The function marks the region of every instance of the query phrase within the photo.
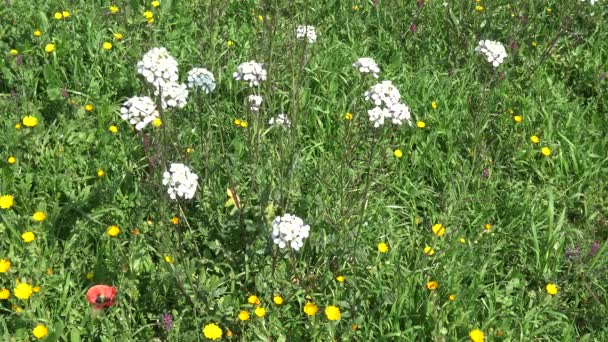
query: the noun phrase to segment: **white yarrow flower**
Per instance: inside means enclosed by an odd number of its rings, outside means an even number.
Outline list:
[[[406,105],[402,103],[396,103],[389,107],[388,106],[388,111],[393,124],[402,125],[403,121],[407,121],[410,126],[412,126],[411,113],[410,108]]]
[[[216,86],[214,75],[208,70],[204,68],[192,68],[188,73],[188,87],[191,88],[198,87],[202,88],[205,93],[208,94],[214,90]]]
[[[169,53],[165,48],[161,47],[162,48],[154,48],[144,54],[142,60],[137,63],[137,71],[145,78],[147,82],[153,85],[157,89],[164,86],[167,83],[173,83],[178,81],[178,63]]]
[[[281,126],[285,128],[289,128],[291,127],[291,123],[288,117],[284,114],[279,114],[278,116],[269,120],[269,124],[272,125]]]
[[[479,52],[485,56],[488,62],[492,64],[495,68],[502,64],[507,55],[505,47],[501,43],[496,41],[486,40],[482,40],[478,42],[478,46],[475,51]]]
[[[247,99],[248,102],[250,107],[250,110],[255,113],[258,113],[260,109],[261,105],[263,101],[263,97],[262,96],[254,95],[249,95]]]
[[[170,165],[169,170],[163,173],[163,185],[167,185],[168,189],[167,191],[171,199],[176,200],[177,198],[192,199],[196,191],[198,184],[198,176],[192,172],[190,168],[180,163],[174,163]]]
[[[296,28],[296,34],[295,34],[297,39],[307,39],[309,43],[313,44],[312,43],[316,42],[317,36],[315,26],[301,25]]]
[[[384,124],[385,120],[390,120],[393,124],[402,125],[403,121],[407,121],[410,126],[412,125],[411,118],[411,109],[405,104],[400,102],[401,96],[398,89],[393,85],[391,81],[384,81],[371,87],[364,95],[366,100],[373,103],[375,107],[368,111],[368,115],[375,128]]]
[[[286,214],[281,217],[277,216],[272,223],[272,234],[273,242],[278,245],[281,249],[289,247],[297,251],[303,246],[304,240],[310,235],[310,226],[304,224],[303,220],[291,214]]]
[[[373,75],[373,77],[378,78],[379,76],[380,70],[377,64],[372,58],[364,57],[363,58],[359,58],[353,65],[359,72],[364,73],[368,73]]]
[[[126,121],[135,126],[136,130],[140,131],[145,128],[148,124],[156,119],[159,115],[154,102],[151,98],[145,96],[141,97],[133,97],[127,100],[121,107],[120,114],[121,118]]]
[[[172,83],[167,83],[163,86],[155,90],[154,94],[157,96],[161,95],[161,104],[163,109],[172,108],[183,108],[187,103],[188,94],[189,94],[186,84],[180,84],[176,82],[170,82]]]
[[[254,61],[250,61],[241,64],[237,67],[237,71],[233,73],[233,77],[237,80],[241,80],[249,82],[249,87],[258,86],[262,81],[266,81],[267,73],[262,64],[258,63]]]
[[[396,103],[398,103],[401,97],[398,89],[394,86],[390,80],[388,80],[377,84],[369,88],[364,94],[366,100],[372,102],[377,106],[382,106],[389,107]]]

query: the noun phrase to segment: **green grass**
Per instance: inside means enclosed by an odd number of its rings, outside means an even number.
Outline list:
[[[205,341],[202,329],[214,322],[222,328],[224,341],[467,341],[471,330],[482,329],[488,341],[602,341],[607,339],[608,202],[607,37],[608,8],[605,0],[592,5],[587,2],[487,1],[430,2],[418,8],[416,1],[357,2],[353,1],[161,1],[160,9],[138,0],[99,3],[84,1],[8,1],[0,7],[0,195],[12,194],[15,205],[0,211],[0,259],[11,260],[10,270],[0,274],[0,289],[10,289],[10,298],[0,301],[2,340],[35,340],[32,330],[38,323],[48,327],[48,341]],[[136,64],[151,47],[166,47],[179,63],[181,81],[191,67],[205,67],[214,73],[218,87],[210,95],[191,90],[186,108],[163,112],[164,124],[137,132],[119,116],[121,104],[132,96],[153,95],[136,70]],[[371,127],[363,92],[381,80],[392,80],[411,109],[414,125]],[[312,227],[302,251],[279,250],[271,240],[271,220],[285,213],[296,214]],[[171,202],[161,181],[167,165],[181,161],[199,175],[199,188],[194,200]],[[96,283],[118,286],[117,303],[99,315],[94,314],[84,294]],[[238,64],[252,60],[265,63],[269,79],[254,89],[232,78]],[[474,50],[481,38],[503,42],[509,56],[496,71]],[[382,70],[379,80],[362,76],[351,65],[360,57],[373,57]],[[315,25],[318,41],[308,45],[293,38],[299,24]],[[14,296],[16,278],[41,289],[26,301]],[[245,98],[253,92],[265,96],[260,115],[249,114]],[[294,124],[291,129],[270,128],[267,121],[285,112]],[[267,315],[258,319],[246,298],[256,294]],[[323,312],[327,305],[340,307],[341,320],[331,323]],[[27,114],[39,118],[37,127],[14,128]],[[240,207],[227,205],[226,188],[236,190]],[[320,312],[308,318],[302,310],[307,301],[317,304]],[[159,322],[161,314],[173,315],[173,329],[165,330]],[[28,230],[37,234],[34,243],[24,243],[20,235]],[[48,217],[40,224],[31,219],[35,211],[44,211]],[[440,238],[430,228],[440,222],[447,230]],[[553,297],[544,290],[548,283],[557,284],[559,292]],[[54,12],[70,10],[69,19],[54,20]],[[120,226],[117,238],[106,235],[109,225]],[[155,23],[147,24],[141,13],[152,10]],[[252,314],[247,322],[237,320],[242,309]],[[380,241],[389,244],[388,254],[377,252]],[[49,55],[43,48],[52,41],[57,49]],[[273,295],[284,296],[284,305],[273,304]],[[248,128],[235,126],[234,119],[247,120]],[[435,291],[426,288],[429,280],[440,283]],[[117,14],[108,13],[111,3],[121,7]],[[114,43],[110,52],[101,48],[105,41]],[[424,255],[425,246],[433,247],[435,255]],[[530,142],[531,135],[540,136],[540,145]],[[551,148],[551,156],[540,154],[544,146]],[[125,36],[121,42],[112,37],[117,31]],[[118,126],[117,135],[107,131],[110,125]],[[594,240],[600,249],[590,254]]]

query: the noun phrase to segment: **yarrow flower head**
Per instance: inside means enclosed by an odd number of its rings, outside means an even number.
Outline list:
[[[374,78],[378,78],[379,76],[380,70],[377,64],[374,59],[367,57],[362,57],[357,60],[353,65],[358,71],[364,74],[369,73],[367,74],[372,74]]]
[[[163,177],[163,185],[168,185],[168,193],[171,199],[175,200],[179,197],[185,199],[190,199],[194,197],[198,184],[198,176],[190,170],[190,168],[180,163],[174,163],[170,165],[169,170],[164,172]]]
[[[254,95],[249,95],[247,99],[248,102],[250,107],[250,110],[255,113],[258,113],[263,102],[263,98],[262,96]]]
[[[204,68],[192,68],[188,73],[188,87],[191,88],[198,87],[202,88],[205,93],[208,94],[214,90],[216,86],[214,75],[208,70]]]
[[[364,94],[366,100],[370,102],[374,103],[374,105],[379,107],[382,106],[387,108],[399,103],[401,96],[399,90],[394,86],[390,80],[386,80],[373,86],[367,90]]]
[[[143,76],[146,80],[146,81],[154,86],[156,90],[164,87],[168,83],[176,83],[178,80],[178,63],[163,46],[159,48],[154,48],[144,54],[142,60],[137,63],[137,72]]]
[[[296,38],[299,39],[307,39],[309,44],[310,43],[315,43],[317,38],[316,30],[314,26],[302,25],[301,25],[296,28]]]
[[[397,88],[393,85],[391,81],[384,81],[373,86],[368,90],[364,94],[366,100],[372,102],[376,107],[368,111],[369,117],[375,128],[384,124],[385,120],[391,120],[392,124],[400,125],[406,120],[411,127],[412,124],[410,108],[406,105],[400,102],[399,103],[401,96]]]
[[[297,251],[303,246],[304,239],[308,237],[310,232],[310,226],[304,224],[303,220],[291,214],[286,214],[281,217],[278,215],[272,223],[272,229],[273,227],[272,235],[274,243],[278,245],[282,249],[289,245],[292,248]]]
[[[154,102],[151,98],[145,96],[141,97],[136,97],[129,98],[122,106],[120,115],[122,119],[129,122],[130,124],[135,125],[136,130],[140,131],[146,127],[150,123],[154,121],[159,115]]]
[[[155,96],[161,96],[161,104],[164,110],[170,107],[183,108],[187,103],[187,98],[189,93],[186,85],[175,82],[169,82],[171,83],[166,83],[161,87],[156,89],[154,93]]]
[[[237,67],[237,71],[233,73],[233,77],[237,80],[241,80],[249,82],[250,87],[258,86],[261,82],[266,80],[267,76],[267,73],[262,64],[258,63],[254,61],[250,61],[241,64]]]
[[[502,64],[507,55],[505,48],[500,42],[488,40],[480,40],[478,46],[475,51],[482,53],[486,57],[487,61],[497,68],[501,63]]]
[[[291,122],[287,116],[288,115],[283,114],[279,114],[278,116],[269,120],[269,124],[272,125],[281,126],[285,128],[290,128],[291,126]]]

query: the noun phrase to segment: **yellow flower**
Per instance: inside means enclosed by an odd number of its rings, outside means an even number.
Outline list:
[[[273,298],[273,302],[277,305],[281,305],[285,302],[284,301],[283,297],[279,295],[275,295]]]
[[[71,16],[69,15],[71,15],[69,11],[62,11],[63,18],[67,18]]]
[[[120,229],[118,226],[114,225],[110,226],[109,226],[107,230],[107,235],[109,235],[111,237],[115,237],[120,233]]]
[[[110,125],[112,126],[109,126],[108,130],[113,134],[116,134],[118,131],[118,127],[114,125]]]
[[[44,221],[46,218],[46,214],[42,211],[38,211],[34,213],[33,216],[32,216],[35,221],[40,222]]]
[[[112,7],[111,5],[109,9],[110,11],[110,12],[114,14],[119,12],[119,10],[120,10],[118,6],[112,5]]]
[[[459,242],[464,244],[465,242],[466,244],[466,240],[465,239],[461,237],[459,240]]]
[[[29,284],[25,282],[20,282],[13,290],[14,295],[19,299],[26,300],[30,298],[33,293],[33,289],[32,288]]]
[[[394,149],[394,156],[397,158],[401,158],[403,155],[402,151],[400,149],[396,149],[395,151]]]
[[[353,119],[353,115],[350,113],[348,112],[344,114],[344,119],[348,121],[352,120]]]
[[[552,295],[552,296],[558,293],[558,288],[555,284],[551,283],[548,283],[546,286],[546,290],[548,294]]]
[[[243,120],[237,119],[236,119],[233,121],[236,126],[240,126],[240,125],[242,121]]]
[[[250,315],[248,311],[243,310],[243,311],[240,312],[238,316],[239,320],[244,321],[246,321],[250,319]]]
[[[159,7],[160,5],[160,1],[152,1],[151,4],[153,7]]]
[[[203,334],[207,339],[216,340],[220,339],[221,338],[223,333],[221,328],[217,325],[213,323],[206,325],[203,330]]]
[[[515,115],[513,118],[516,123],[518,123],[522,122],[523,119],[522,116],[519,115]]]
[[[186,149],[186,153],[190,154],[193,150],[191,147],[187,147]]]
[[[476,11],[481,12],[484,10],[484,7],[480,5],[477,5],[475,9]]]
[[[22,124],[20,123],[17,123],[17,125],[16,123],[14,127],[16,127],[14,128],[18,130],[22,128]]]
[[[153,19],[154,15],[151,11],[145,11],[143,14],[144,18],[149,19],[147,20]]]
[[[43,33],[39,30],[35,30],[33,34],[35,37],[40,37],[42,34]]]
[[[159,118],[157,118],[153,120],[152,125],[156,127],[160,127],[162,124],[162,120]]]
[[[248,125],[247,121],[241,121],[240,126],[243,128],[247,128],[248,126]]]
[[[0,290],[0,300],[5,300],[9,298],[10,296],[10,290],[5,288],[1,289]]]
[[[41,287],[39,286],[34,286],[33,288],[33,292],[36,293],[38,293],[41,289]]]
[[[473,330],[469,333],[469,336],[472,342],[484,342],[485,338],[485,337],[482,331],[477,329]]]
[[[11,263],[9,260],[5,259],[0,259],[0,273],[5,273],[10,269]]]
[[[49,276],[53,274],[53,270],[51,268],[47,268],[46,273],[45,271],[46,275],[50,275]]]
[[[36,117],[29,115],[27,116],[25,116],[22,120],[23,124],[27,127],[34,127],[38,124],[38,120]]]
[[[535,41],[534,41],[531,43],[532,47],[537,47],[538,43]]]
[[[258,306],[254,311],[255,315],[260,318],[264,317],[266,313],[266,311],[264,307]]]
[[[97,176],[100,178],[104,176],[105,174],[104,170],[100,169],[97,172]]]
[[[13,164],[17,163],[16,162],[16,158],[14,156],[10,156],[7,158],[7,162],[12,165]]]
[[[416,125],[417,125],[418,128],[422,128],[421,129],[426,127],[426,123],[423,121],[417,121]]]
[[[21,235],[22,240],[26,243],[30,243],[35,240],[35,235],[33,232],[29,231],[25,232]]]
[[[431,256],[435,254],[435,250],[431,247],[427,245],[428,246],[425,246],[424,250],[424,254]]]
[[[451,301],[455,301],[456,300],[456,296],[454,294],[450,294],[449,296],[449,300]]]
[[[318,310],[318,306],[311,302],[307,302],[304,307],[303,309],[304,313],[308,316],[312,316],[316,314]]]
[[[434,100],[431,104],[432,109],[437,109],[438,106],[436,102]]]
[[[258,15],[257,19],[262,22],[264,21],[264,17],[262,15]]]
[[[54,14],[54,18],[57,20],[61,20],[63,17],[62,13],[61,12],[57,12]]]
[[[85,275],[86,279],[91,280],[94,278],[94,274],[93,272],[89,272]]]
[[[11,308],[17,313],[18,313],[22,312],[22,308],[19,307],[15,304],[13,304]]]
[[[250,295],[252,296],[249,296],[247,301],[248,301],[249,304],[253,304],[260,305],[261,303],[260,299],[255,295]]]
[[[438,223],[432,226],[432,231],[436,236],[440,237],[444,235],[446,231],[445,227],[440,223]]]
[[[540,138],[538,136],[534,135],[533,134],[530,138],[530,141],[535,144],[536,144],[540,142]]]
[[[432,291],[437,289],[439,287],[439,283],[436,281],[428,281],[426,285],[427,288]]]
[[[340,275],[336,277],[336,280],[341,283],[343,283],[345,281],[345,277],[342,275]]]
[[[51,43],[50,43],[45,46],[45,51],[48,53],[53,53],[51,52],[55,51],[55,45]]]
[[[359,5],[353,5],[352,7],[353,11],[359,11],[360,7]]]
[[[132,233],[134,236],[138,236],[140,233],[140,232],[139,228],[135,227],[134,229],[133,227]]]
[[[551,151],[549,147],[544,147],[541,149],[541,153],[545,156],[549,156],[551,155]]]
[[[547,14],[551,14],[552,12],[552,8],[546,8],[546,10]]]
[[[231,47],[235,45],[235,42],[231,40],[227,40],[229,41],[226,41],[226,45],[229,47]]]
[[[486,230],[486,231],[490,231],[492,228],[492,224],[488,223],[486,223],[484,227]]]
[[[382,242],[378,244],[377,248],[380,253],[387,253],[389,251],[389,247],[387,243]]]
[[[94,110],[94,106],[90,104],[86,104],[84,108],[85,108],[86,111],[91,112]]]
[[[12,207],[14,203],[14,199],[12,195],[3,195],[1,196],[0,197],[0,208],[3,209],[8,209]]]
[[[171,218],[171,220],[172,224],[177,225],[181,222],[180,221],[179,217],[175,216]]]
[[[107,50],[111,50],[113,46],[112,43],[108,42],[104,42],[103,45],[103,49]]]
[[[122,33],[114,33],[114,35],[113,35],[115,39],[120,41],[120,39],[121,41],[124,37]]]
[[[39,325],[36,325],[32,332],[33,334],[37,339],[41,339],[47,336],[48,332],[48,331],[47,327],[41,324],[37,324]]]
[[[337,306],[329,305],[331,306],[326,307],[325,312],[326,316],[328,320],[335,321],[339,320],[341,315],[340,310]]]
[[[173,258],[169,255],[165,255],[164,259],[167,263],[171,264],[175,263],[174,262]]]
[[[12,55],[18,55],[19,53],[20,52],[16,49],[11,49],[9,53]]]

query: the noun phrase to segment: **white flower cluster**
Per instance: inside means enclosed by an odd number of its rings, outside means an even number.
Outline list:
[[[317,38],[316,30],[314,26],[302,25],[301,25],[297,27],[296,32],[296,38],[298,39],[302,39],[306,38],[308,41],[308,43],[315,43]]]
[[[261,105],[263,101],[263,97],[262,96],[254,95],[249,95],[247,99],[250,107],[250,110],[255,113],[258,113],[260,109]]]
[[[500,42],[488,40],[480,40],[478,46],[475,51],[482,53],[486,57],[487,61],[493,65],[494,67],[498,67],[503,62],[507,55],[505,48]]]
[[[120,117],[124,120],[135,126],[136,130],[140,131],[146,127],[146,126],[160,115],[156,108],[154,101],[150,98],[146,96],[140,97],[136,97],[129,98],[122,106],[120,112],[121,112]]]
[[[166,83],[175,83],[178,79],[178,63],[169,53],[165,48],[161,47],[162,48],[154,48],[149,51],[143,56],[142,60],[137,63],[137,71],[151,84],[157,89],[160,87],[164,87]]]
[[[161,95],[161,104],[164,109],[171,107],[183,108],[187,103],[188,94],[189,94],[186,84],[181,84],[174,82],[170,83],[167,83],[163,86],[155,90],[154,94],[157,96]]]
[[[178,197],[186,199],[190,199],[194,197],[198,184],[198,176],[190,170],[190,168],[180,163],[171,163],[169,171],[163,172],[163,185],[168,185],[168,193],[171,199],[176,200]]]
[[[262,64],[258,63],[254,61],[250,61],[241,64],[237,67],[237,71],[233,73],[233,77],[237,80],[241,80],[248,81],[250,87],[257,86],[263,81],[266,81],[267,73]]]
[[[304,224],[303,220],[291,214],[286,214],[281,217],[277,216],[272,223],[272,235],[274,243],[278,245],[282,249],[288,246],[297,251],[303,246],[304,239],[308,237],[310,232],[310,226]]]
[[[380,70],[376,62],[371,58],[366,57],[362,57],[357,60],[353,65],[358,71],[365,74],[366,73],[370,73],[374,76],[372,77],[378,78],[379,76]]]
[[[205,93],[208,94],[214,90],[216,86],[214,75],[208,70],[204,68],[192,68],[188,73],[187,80],[188,78],[188,87],[191,88],[198,87],[202,88]]]
[[[289,128],[291,127],[291,123],[288,117],[284,114],[279,114],[278,116],[269,120],[269,124],[272,125],[281,126],[285,128]]]
[[[397,88],[390,81],[384,81],[373,86],[364,94],[366,100],[374,103],[375,107],[367,112],[368,113],[370,120],[374,125],[374,127],[378,127],[384,124],[385,120],[391,120],[393,124],[399,125],[403,124],[403,121],[407,121],[409,125],[412,125],[411,120],[411,112],[408,106],[400,102],[401,96]]]

